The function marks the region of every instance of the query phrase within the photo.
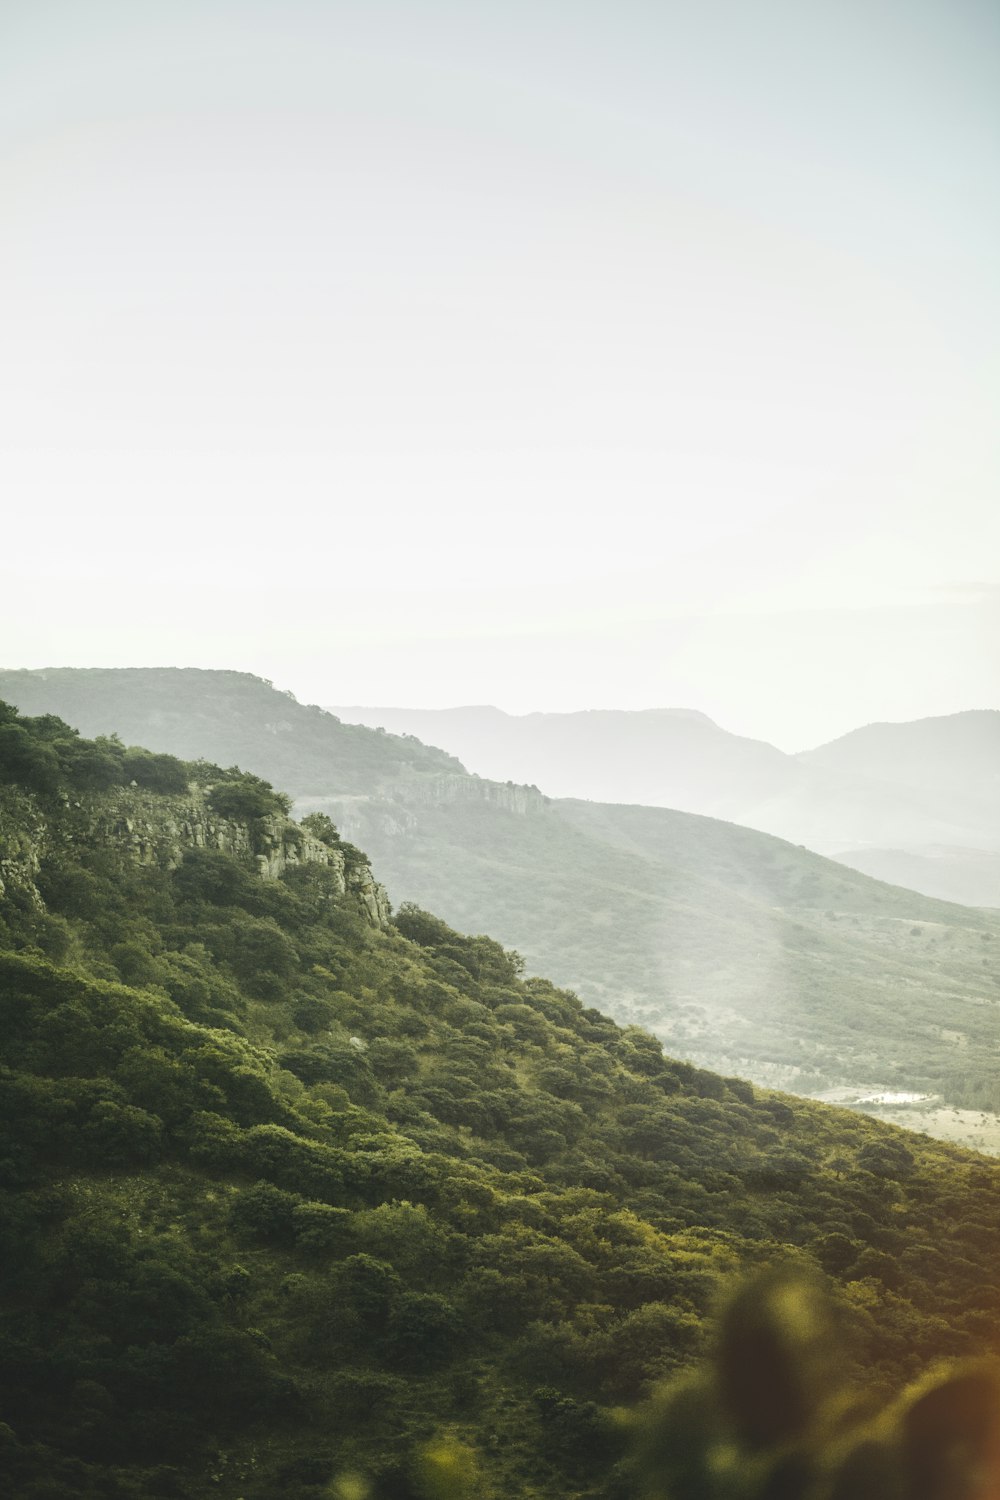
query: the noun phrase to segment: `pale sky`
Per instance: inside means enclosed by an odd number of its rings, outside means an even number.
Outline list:
[[[991,0],[647,0],[328,0],[87,0],[0,0],[0,665],[220,665],[262,673],[306,701],[446,705],[491,701],[508,710],[693,706],[732,728],[797,750],[867,721],[1000,705],[1000,377],[1000,12]]]

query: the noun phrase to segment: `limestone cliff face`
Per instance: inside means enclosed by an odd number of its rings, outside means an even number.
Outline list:
[[[420,809],[459,803],[485,803],[519,817],[539,816],[545,812],[550,800],[534,786],[498,782],[463,774],[446,774],[395,784],[390,797],[370,796],[302,797],[296,802],[296,812],[302,815],[314,811],[326,812],[349,838],[357,838],[363,843],[376,834],[391,838],[420,837]]]
[[[483,802],[500,807],[519,816],[529,816],[543,812],[548,800],[536,787],[509,782],[499,782],[468,775],[455,774],[427,777],[405,789],[406,801],[418,804],[469,802]]]
[[[65,800],[57,815],[45,817],[32,796],[7,787],[0,798],[0,896],[18,889],[27,898],[40,903],[35,880],[46,851],[80,844],[106,846],[141,864],[176,869],[189,849],[201,848],[223,852],[255,866],[261,879],[275,879],[288,869],[303,863],[317,863],[332,869],[340,894],[353,896],[371,924],[380,927],[388,926],[390,909],[385,891],[375,880],[366,857],[350,845],[325,843],[286,818],[272,814],[249,823],[219,816],[209,806],[205,790],[193,784],[184,795],[161,795],[133,788],[116,788],[112,792],[84,794]]]

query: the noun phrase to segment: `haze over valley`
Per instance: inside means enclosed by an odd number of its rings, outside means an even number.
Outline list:
[[[331,709],[345,720],[413,735],[455,753],[475,774],[538,784],[551,795],[676,808],[743,824],[804,845],[885,881],[966,905],[1000,906],[1000,710],[979,710],[907,724],[871,724],[815,749],[790,756],[765,743],[730,734],[697,711],[681,709],[512,715],[488,707],[434,711],[346,706]]]

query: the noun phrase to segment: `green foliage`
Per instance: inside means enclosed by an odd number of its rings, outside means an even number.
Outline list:
[[[52,745],[31,734],[28,727],[9,720],[0,723],[0,779],[7,783],[22,785],[31,791],[46,794],[54,792],[59,785],[62,769],[58,755]],[[0,706],[9,712],[6,704]]]
[[[216,783],[209,794],[209,805],[219,816],[244,821],[252,821],[271,816],[286,817],[291,807],[291,799],[283,793],[276,792],[268,781],[234,767],[224,774],[226,778]]]
[[[329,816],[320,812],[313,812],[301,819],[301,827],[322,843],[332,848],[336,848],[340,842],[339,834]]]
[[[110,739],[101,738],[92,742],[75,738],[61,743],[59,747],[61,767],[71,787],[85,791],[105,791],[114,786],[125,784],[124,750],[120,743]]]
[[[245,904],[254,888],[248,873],[232,858],[214,850],[196,848],[185,851],[182,862],[172,875],[176,893],[181,899],[193,902],[202,901],[214,906],[230,907]]]
[[[1000,1484],[1000,1364],[971,1361],[927,1374],[880,1410],[870,1394],[854,1389],[845,1367],[836,1307],[816,1279],[791,1264],[772,1268],[739,1287],[722,1316],[713,1361],[661,1389],[638,1419],[636,1467],[643,1495],[650,1500],[836,1500],[990,1500]]]
[[[831,1274],[862,1378],[898,1389],[931,1357],[976,1354],[997,1345],[1000,1177],[993,1163],[667,1059],[648,1032],[619,1026],[546,980],[522,978],[517,956],[412,908],[382,931],[332,869],[304,860],[278,880],[262,880],[251,858],[193,846],[162,862],[122,837],[122,801],[176,825],[178,791],[78,789],[49,795],[33,788],[30,756],[2,792],[6,848],[46,850],[36,897],[11,881],[0,904],[0,1267],[0,1403],[13,1434],[15,1494],[229,1497],[319,1496],[331,1476],[357,1475],[373,1496],[533,1494],[543,1500],[624,1499],[616,1409],[702,1357],[714,1289],[738,1266],[767,1265],[788,1253]],[[24,731],[57,756],[70,731],[52,724]],[[185,767],[189,785],[237,786],[211,768]],[[108,744],[99,753],[127,771],[136,752]],[[750,1325],[740,1349],[760,1344]]]
[[[134,782],[137,786],[161,793],[181,793],[187,790],[191,769],[172,755],[151,752],[138,747],[125,748],[116,736],[101,736],[92,741],[81,738],[75,729],[50,713],[34,718],[22,718],[10,704],[0,703],[0,783],[16,784],[47,798],[60,791],[99,792]]]
[[[404,903],[395,915],[395,925],[404,936],[457,965],[475,979],[483,979],[496,984],[512,983],[523,970],[524,965],[519,955],[504,950],[500,944],[485,936],[467,937],[455,931],[442,921],[411,903]]]
[[[123,773],[129,782],[135,782],[139,787],[163,794],[180,794],[188,790],[189,780],[188,769],[183,762],[170,755],[151,752],[138,747],[130,747],[125,753],[123,760]]]
[[[283,994],[287,983],[297,974],[298,954],[293,943],[273,919],[244,917],[231,924],[232,947],[230,961],[236,976],[250,995],[262,998],[277,998]]]

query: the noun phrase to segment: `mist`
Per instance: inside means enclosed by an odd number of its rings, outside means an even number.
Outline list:
[[[307,700],[440,706],[491,701],[510,711],[686,706],[795,751],[869,721],[988,707],[995,701],[999,538],[996,503],[997,15],[987,5],[842,7],[625,5],[276,4],[148,7],[41,0],[5,8],[0,69],[0,188],[4,202],[1,481],[7,501],[0,621],[7,665],[221,665],[263,673]]]

